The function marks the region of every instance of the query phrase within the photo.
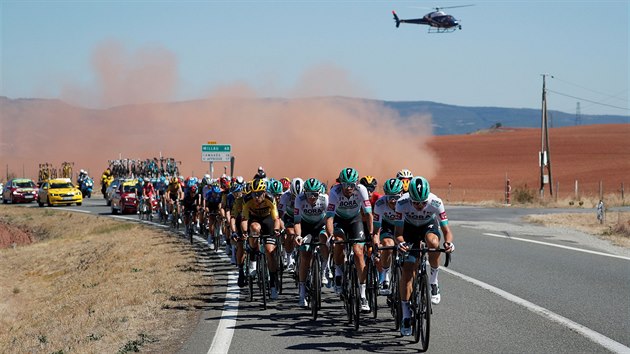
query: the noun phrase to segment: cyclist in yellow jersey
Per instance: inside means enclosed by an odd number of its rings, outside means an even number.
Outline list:
[[[280,224],[277,207],[274,198],[267,193],[267,184],[265,180],[261,179],[255,179],[252,184],[251,191],[252,198],[243,202],[241,228],[245,238],[250,231],[253,235],[270,236],[277,236],[279,232]],[[277,278],[277,265],[275,259],[276,241],[276,237],[270,237],[265,240],[264,248],[270,275],[270,299],[277,299],[278,291],[276,286]],[[251,238],[249,242],[250,249],[257,253],[259,249],[259,243],[258,239]],[[250,262],[250,270],[256,273],[256,262]]]

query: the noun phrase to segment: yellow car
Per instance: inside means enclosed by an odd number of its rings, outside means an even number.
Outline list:
[[[56,179],[51,179],[43,182],[40,186],[38,196],[38,206],[43,207],[45,203],[49,206],[60,205],[70,205],[74,203],[79,206],[82,205],[82,193],[78,188],[74,186],[69,178],[60,178]]]

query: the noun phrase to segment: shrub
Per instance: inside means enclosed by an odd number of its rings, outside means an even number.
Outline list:
[[[519,203],[524,204],[528,204],[533,202],[534,200],[535,192],[527,187],[527,185],[522,186],[516,187],[513,193],[514,200]]]

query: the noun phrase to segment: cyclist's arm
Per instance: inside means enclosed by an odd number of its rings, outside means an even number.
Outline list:
[[[450,228],[448,224],[444,225],[441,225],[440,227],[443,233],[444,237],[444,242],[452,243],[453,241],[453,235]]]
[[[327,217],[326,222],[326,228],[325,226],[326,233],[328,237],[332,237],[334,233],[334,217]]]
[[[400,226],[396,225],[394,230],[395,234],[395,238],[396,244],[399,244],[404,242],[403,232],[404,230],[403,226]]]

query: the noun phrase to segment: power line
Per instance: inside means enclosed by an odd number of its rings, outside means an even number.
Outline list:
[[[616,99],[621,101],[628,102],[628,100],[618,96],[627,92],[627,90],[625,90],[617,94],[613,95],[595,90],[592,89],[581,85],[566,81],[567,80],[560,79],[554,76],[554,79],[567,84],[587,90],[600,95],[606,96],[606,99]]]
[[[590,103],[613,108],[629,111],[628,107],[623,107],[607,104],[600,102],[595,101],[574,96],[558,92],[553,90],[547,89],[548,92],[551,92],[561,96],[563,96],[588,102]]]

